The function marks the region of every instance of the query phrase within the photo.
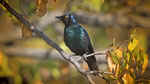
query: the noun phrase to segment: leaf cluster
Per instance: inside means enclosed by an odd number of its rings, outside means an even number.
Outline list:
[[[136,72],[141,72],[143,75],[145,71],[148,63],[148,56],[145,52],[141,45],[140,45],[139,41],[136,37],[136,30],[135,30],[131,33],[129,41],[124,41],[128,43],[122,47],[121,45],[117,46],[115,46],[115,38],[113,41],[111,45],[111,46],[113,49],[113,51],[112,51],[107,54],[107,58],[109,70],[110,72],[120,77],[119,79],[111,76],[110,78],[113,79],[117,79],[117,82],[123,84],[121,83],[130,84],[134,84],[136,80]]]

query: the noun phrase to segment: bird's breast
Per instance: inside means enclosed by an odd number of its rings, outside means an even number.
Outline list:
[[[73,38],[75,34],[74,35],[75,32],[74,31],[70,29],[66,29],[65,32],[65,36],[67,36],[69,38]]]

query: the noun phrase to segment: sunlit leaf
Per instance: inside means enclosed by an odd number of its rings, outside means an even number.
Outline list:
[[[117,69],[116,68],[116,63],[115,65],[109,55],[108,53],[107,58],[107,59],[109,70],[112,74],[113,70]]]
[[[36,7],[37,5],[36,15],[40,17],[44,16],[46,14],[47,8],[46,6],[48,2],[48,0],[36,0]]]
[[[115,74],[118,75],[120,67],[119,62],[116,67],[116,69]]]
[[[147,67],[148,61],[148,55],[144,53],[143,56],[143,60],[142,71],[142,75],[144,73]]]
[[[127,71],[129,69],[129,65],[127,63],[126,68]]]
[[[115,52],[111,52],[111,55],[113,62],[117,64],[118,63],[118,59],[114,53]]]
[[[123,57],[126,62],[127,62],[127,51],[126,47],[123,51]]]
[[[126,72],[123,77],[122,79],[123,79],[124,84],[134,84],[134,80],[130,73],[128,72]]]
[[[134,68],[130,68],[129,70],[132,77],[135,78],[136,78],[134,71]]]
[[[125,58],[128,60],[126,60],[128,64],[130,62],[130,58],[131,58],[130,52],[128,52],[127,51],[126,56]]]
[[[138,41],[135,37],[132,42],[131,40],[128,46],[128,50],[133,51],[139,42],[139,39]]]
[[[120,70],[119,68],[118,76],[123,77],[124,76],[127,64],[124,60],[123,65],[122,63]]]
[[[22,37],[26,38],[32,35],[33,32],[28,28],[24,25],[22,27]]]
[[[119,60],[122,56],[122,49],[121,48],[116,50],[115,51],[115,52],[117,56],[118,59],[119,57]]]

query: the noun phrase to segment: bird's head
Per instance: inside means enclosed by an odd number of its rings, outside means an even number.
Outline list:
[[[67,26],[71,24],[77,24],[76,20],[73,15],[69,14],[65,15],[59,16],[54,17],[57,18],[63,21],[63,23]]]

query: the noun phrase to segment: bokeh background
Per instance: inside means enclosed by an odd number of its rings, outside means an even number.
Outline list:
[[[140,43],[147,53],[150,55],[150,0],[58,0],[54,1],[52,0],[48,0],[47,9],[47,13],[42,17],[38,17],[36,14],[36,10],[37,8],[35,4],[35,0],[8,0],[8,1],[12,8],[13,8],[31,22],[40,30],[44,32],[51,39],[58,44],[67,52],[71,54],[72,53],[65,45],[63,39],[64,26],[62,22],[54,17],[65,14],[73,14],[79,23],[86,29],[90,36],[95,51],[99,51],[107,49],[111,43],[112,39],[115,38],[118,45],[121,41],[129,39],[129,36],[132,30],[136,29],[137,37],[140,41]],[[3,11],[2,6],[0,9],[0,84],[86,84],[87,82],[86,78],[82,75],[70,64],[63,59],[57,51],[44,42],[44,41],[34,34],[31,37],[25,38],[22,37],[22,24],[12,15],[6,11]],[[97,56],[100,71],[108,71],[106,57],[105,55]],[[93,77],[95,82],[99,84],[105,83],[105,81],[97,77]],[[149,69],[150,71],[150,63],[149,61],[145,74],[150,74]],[[87,65],[83,63],[83,67],[87,69]],[[144,75],[139,75],[139,77],[143,77]],[[145,77],[149,78],[150,76],[145,76]]]

